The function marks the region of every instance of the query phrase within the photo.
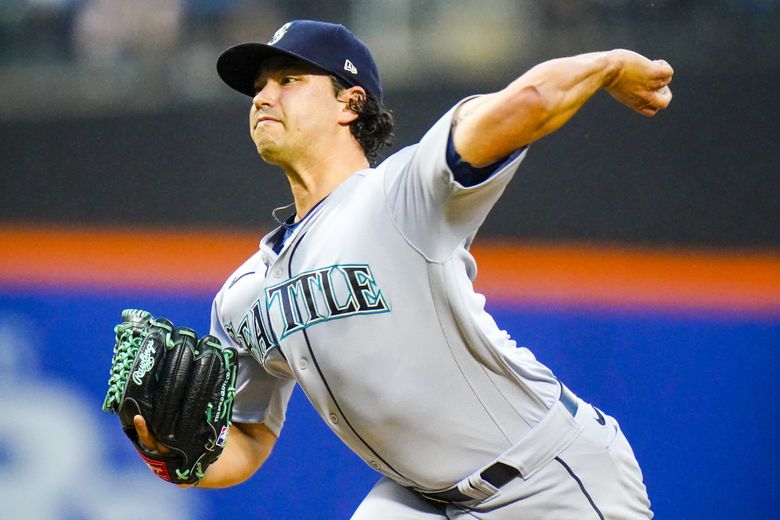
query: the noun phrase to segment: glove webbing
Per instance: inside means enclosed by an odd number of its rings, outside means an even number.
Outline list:
[[[109,381],[108,382],[109,387],[102,408],[105,411],[115,411],[118,407],[125,389],[125,387],[130,375],[130,371],[138,353],[138,350],[142,342],[142,337],[133,334],[133,327],[131,324],[121,323],[114,328],[116,339],[113,355]]]

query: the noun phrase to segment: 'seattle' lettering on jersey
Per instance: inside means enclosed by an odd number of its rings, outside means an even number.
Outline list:
[[[467,250],[475,234],[522,161],[525,152],[513,155],[486,182],[467,188],[455,182],[444,158],[454,108],[439,120],[416,145],[400,150],[374,169],[361,170],[350,177],[302,220],[278,255],[271,250],[277,229],[262,239],[259,250],[231,275],[214,300],[211,332],[221,340],[238,346],[241,355],[234,412],[235,422],[264,422],[275,434],[280,432],[293,385],[298,384],[332,430],[368,464],[401,484],[426,489],[439,489],[488,463],[515,444],[545,417],[558,398],[559,386],[550,370],[536,360],[528,349],[518,347],[484,310],[484,298],[472,290],[477,266]]]
[[[269,328],[263,317],[265,313],[260,310],[263,301],[267,311],[279,316],[283,325],[279,341],[293,333],[325,321],[363,314],[389,312],[389,308],[385,302],[368,265],[336,265],[301,273],[283,282],[266,288],[264,298],[256,301],[237,327],[231,322],[225,323],[225,330],[236,343],[249,350],[258,362],[263,364],[269,348],[279,346],[268,333]]]

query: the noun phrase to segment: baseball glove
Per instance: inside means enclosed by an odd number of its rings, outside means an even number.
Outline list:
[[[237,358],[235,349],[222,346],[216,337],[206,336],[199,340],[194,330],[184,327],[174,327],[169,320],[155,318],[147,311],[128,309],[122,312],[122,322],[115,327],[116,341],[114,349],[108,390],[102,410],[118,414],[124,431],[153,472],[164,480],[178,484],[197,484],[203,477],[208,466],[217,460],[227,440],[235,391]],[[133,421],[135,415],[143,416],[152,435],[170,451],[166,453],[149,450],[140,443]]]

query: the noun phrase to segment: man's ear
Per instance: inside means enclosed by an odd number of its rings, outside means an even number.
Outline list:
[[[354,109],[354,108],[363,106],[366,98],[366,92],[361,86],[354,86],[341,90],[337,95],[337,99],[343,103],[339,119],[339,123],[347,125],[349,124],[358,118],[358,114]]]

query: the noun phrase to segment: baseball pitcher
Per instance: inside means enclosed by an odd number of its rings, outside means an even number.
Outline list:
[[[653,517],[638,463],[615,419],[579,398],[526,348],[520,348],[484,309],[485,299],[471,287],[478,269],[468,249],[481,224],[521,165],[531,143],[560,128],[600,89],[641,115],[652,116],[670,104],[672,69],[664,60],[653,61],[625,49],[550,60],[534,67],[498,92],[464,98],[442,116],[419,141],[371,167],[372,161],[391,135],[394,121],[385,106],[378,69],[367,47],[342,25],[297,19],[282,26],[267,43],[245,43],[229,48],[218,58],[217,71],[226,84],[249,97],[248,130],[262,159],[284,171],[292,191],[291,215],[260,241],[259,249],[227,279],[213,301],[210,336],[202,341],[150,317],[156,340],[144,340],[150,327],[140,327],[123,373],[161,374],[166,381],[179,373],[166,360],[176,341],[186,340],[192,360],[209,352],[214,375],[206,384],[198,374],[186,376],[210,389],[193,413],[206,417],[205,405],[213,403],[205,439],[194,453],[177,430],[155,415],[156,401],[169,410],[170,388],[154,388],[146,406],[121,398],[135,384],[131,379],[114,390],[108,408],[120,413],[127,433],[158,474],[179,472],[187,478],[168,478],[178,484],[221,487],[239,484],[259,469],[282,433],[288,400],[296,383],[338,438],[382,476],[354,514],[354,519],[622,519]],[[232,378],[234,352],[239,366]],[[147,344],[164,352],[146,352]]]

